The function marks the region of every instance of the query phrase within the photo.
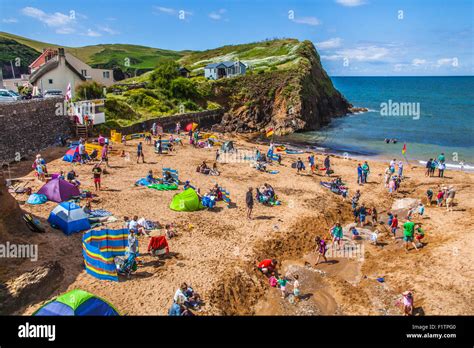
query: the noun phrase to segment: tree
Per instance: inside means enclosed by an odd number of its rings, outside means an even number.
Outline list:
[[[76,99],[80,100],[84,100],[99,99],[104,98],[104,90],[105,86],[95,81],[90,81],[92,82],[85,82],[77,86],[75,92]]]
[[[191,80],[183,77],[179,77],[171,81],[170,86],[170,91],[173,97],[180,99],[191,99],[197,96],[198,92],[195,83]]]
[[[164,60],[150,75],[150,80],[155,88],[162,88],[169,91],[171,81],[179,77],[179,65],[175,62],[171,60]]]

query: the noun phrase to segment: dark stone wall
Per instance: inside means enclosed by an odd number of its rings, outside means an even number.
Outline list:
[[[28,100],[11,103],[0,103],[0,163],[4,161],[9,162],[15,160],[18,154],[22,157],[28,156],[57,143],[61,135],[64,138],[71,137],[72,133],[71,123],[68,117],[58,109],[57,104],[63,102],[62,98],[52,98],[50,99]],[[57,113],[62,114],[58,116]]]
[[[198,123],[200,129],[208,129],[215,124],[220,123],[224,113],[224,109],[218,109],[214,110],[210,110],[201,112],[183,114],[157,118],[144,121],[144,122],[121,128],[116,130],[124,135],[142,132],[145,130],[150,130],[154,122],[162,126],[165,132],[172,130],[174,131],[177,122],[181,122],[181,130],[189,123],[192,122]]]

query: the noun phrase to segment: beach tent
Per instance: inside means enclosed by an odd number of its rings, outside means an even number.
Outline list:
[[[34,205],[41,204],[45,203],[48,199],[44,194],[38,194],[34,193],[30,195],[26,203]]]
[[[73,233],[90,229],[91,227],[87,216],[83,210],[80,206],[74,203],[70,202],[63,202],[58,205],[50,214],[48,221],[51,225],[55,226],[62,230],[67,236]]]
[[[69,162],[80,162],[79,146],[74,146],[69,149],[63,157],[63,160]]]
[[[75,289],[66,293],[47,303],[38,309],[33,315],[36,316],[118,316],[120,315],[116,309],[109,303],[103,299],[85,291],[79,289]]]
[[[199,126],[197,125],[199,124],[193,122],[189,123],[185,126],[184,130],[188,132],[191,130],[193,131]]]
[[[194,211],[199,210],[205,208],[200,201],[199,197],[195,191],[191,188],[189,188],[184,191],[175,195],[172,200],[170,205],[170,209],[177,211]]]
[[[118,275],[116,266],[114,260],[116,256],[124,256],[128,245],[128,230],[126,229],[114,230],[104,229],[102,230],[91,230],[84,233],[82,239],[84,263],[87,273],[99,279],[106,280],[118,281]]]
[[[41,189],[36,193],[40,194],[44,194],[48,199],[48,200],[53,201],[59,203],[70,199],[76,196],[80,196],[80,192],[78,188],[74,185],[65,180],[64,180],[58,178],[51,180],[47,183],[41,187]]]
[[[233,141],[228,141],[224,143],[223,143],[221,147],[221,150],[224,152],[229,152],[234,150],[234,146]]]

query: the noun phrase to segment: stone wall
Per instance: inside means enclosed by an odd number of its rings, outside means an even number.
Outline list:
[[[129,134],[142,132],[145,130],[150,130],[154,122],[162,126],[165,132],[172,130],[174,130],[177,122],[181,122],[181,128],[183,129],[188,123],[193,122],[198,123],[201,129],[207,129],[216,124],[221,122],[224,113],[224,109],[218,109],[214,110],[193,113],[189,113],[157,118],[148,120],[141,123],[135,124],[127,127],[123,127],[116,130],[124,135]]]
[[[24,157],[33,154],[58,142],[60,135],[64,138],[71,137],[72,133],[71,124],[67,116],[57,116],[56,112],[57,108],[56,103],[62,103],[62,98],[45,99],[22,101],[11,103],[0,103],[0,162],[18,160],[18,156]]]

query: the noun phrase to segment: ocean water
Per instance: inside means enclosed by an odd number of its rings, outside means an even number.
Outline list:
[[[318,131],[293,134],[281,140],[292,142],[304,142],[313,146],[325,148],[330,151],[356,157],[375,156],[381,158],[402,158],[401,150],[405,142],[407,147],[406,157],[411,161],[425,161],[443,152],[449,167],[474,168],[474,76],[468,77],[332,77],[335,86],[353,105],[368,108],[369,112],[333,119],[330,125]],[[383,142],[385,138],[394,138],[398,140],[397,144]]]

